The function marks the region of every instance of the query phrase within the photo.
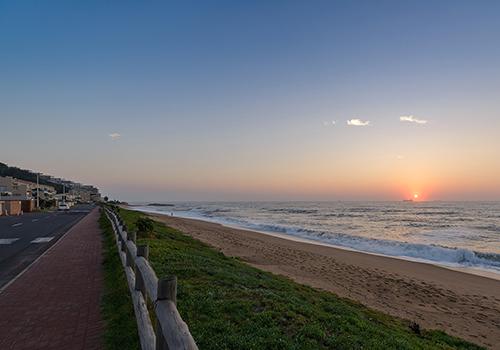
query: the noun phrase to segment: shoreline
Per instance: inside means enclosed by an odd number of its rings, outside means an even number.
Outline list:
[[[233,225],[225,224],[214,221],[203,220],[202,218],[198,218],[178,217],[182,219],[194,220],[217,224],[225,227],[234,229],[254,232],[296,242],[308,244],[328,247],[336,249],[381,257],[429,265],[460,272],[463,273],[482,277],[500,281],[500,274],[494,272],[488,269],[484,269],[458,266],[454,266],[443,264],[429,260],[400,256],[393,256],[359,250],[352,248],[335,245],[319,241],[276,232],[268,232],[240,227]],[[161,216],[165,214],[157,214]]]
[[[300,237],[294,235],[276,232],[272,232],[243,227],[207,218],[194,216],[174,216],[182,219],[193,220],[215,224],[234,229],[255,232],[271,236],[298,242],[315,245],[322,246],[364,254],[395,259],[430,265],[464,273],[483,277],[500,281],[500,273],[495,272],[491,269],[485,268],[460,266],[459,264],[443,263],[431,260],[393,255],[387,255],[379,253],[360,250],[353,248],[337,245],[317,240]],[[143,210],[143,208],[139,209],[133,206],[126,206],[130,209],[139,211],[149,215],[160,215],[170,217],[172,217],[165,212]]]
[[[332,292],[388,314],[416,322],[425,328],[442,330],[478,344],[492,348],[500,345],[500,281],[431,264],[424,263],[342,249],[330,246],[292,240],[264,233],[225,226],[213,222],[170,216],[166,214],[144,213],[217,249],[226,255],[236,257],[257,268],[286,276],[300,283]]]

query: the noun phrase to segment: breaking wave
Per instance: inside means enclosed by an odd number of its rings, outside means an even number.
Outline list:
[[[257,224],[246,224],[245,227],[250,229],[273,233],[279,233],[329,244],[340,247],[347,248],[359,251],[378,254],[395,257],[407,258],[443,264],[492,269],[500,272],[500,254],[476,252],[468,249],[454,248],[436,245],[431,245],[369,238],[339,233],[335,233],[298,228],[279,226],[281,225]]]

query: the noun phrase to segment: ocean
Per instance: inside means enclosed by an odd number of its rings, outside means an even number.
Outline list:
[[[231,226],[284,236],[296,239],[303,239],[346,249],[459,268],[477,269],[500,274],[500,202],[340,202],[174,202],[172,206],[159,206],[140,204],[133,208],[143,211],[211,221]]]

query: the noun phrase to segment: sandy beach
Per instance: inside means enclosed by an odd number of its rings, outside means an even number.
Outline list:
[[[290,240],[257,232],[228,227],[204,221],[150,214],[153,218],[194,237],[216,248],[228,256],[235,256],[260,269],[287,276],[297,282],[333,292],[340,296],[355,300],[369,307],[419,323],[424,328],[438,329],[492,349],[500,349],[500,281],[427,264],[368,254]]]

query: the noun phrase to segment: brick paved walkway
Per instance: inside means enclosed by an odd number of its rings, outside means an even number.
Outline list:
[[[0,349],[65,349],[102,349],[103,324],[100,314],[100,300],[103,288],[102,255],[102,246],[100,230],[98,226],[99,211],[95,209],[74,226],[66,235],[27,271],[0,294]]]

